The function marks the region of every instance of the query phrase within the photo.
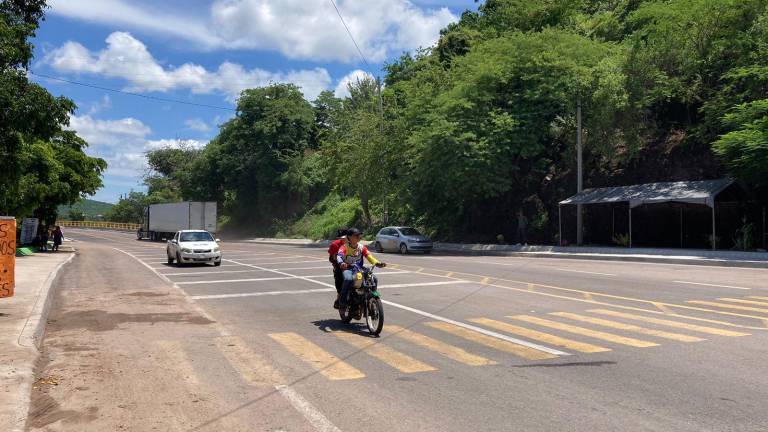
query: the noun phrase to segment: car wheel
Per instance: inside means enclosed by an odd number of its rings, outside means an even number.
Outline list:
[[[177,265],[180,266],[182,265],[182,261],[179,253],[177,251],[176,255]]]
[[[221,260],[216,260],[218,261],[214,261],[214,266],[220,266],[221,264]]]
[[[383,253],[383,249],[381,243],[377,241],[374,246],[377,253]]]
[[[401,243],[399,250],[401,254],[406,255],[404,254],[408,254],[408,249],[406,244],[405,243]]]

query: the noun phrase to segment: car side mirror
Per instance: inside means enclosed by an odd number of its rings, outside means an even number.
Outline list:
[[[175,244],[178,242],[174,239],[173,239],[168,242]]]
[[[215,242],[220,243],[221,241],[221,240],[217,238],[216,240],[215,238]]]
[[[400,237],[400,234],[399,233],[395,233],[394,236],[396,237]]]

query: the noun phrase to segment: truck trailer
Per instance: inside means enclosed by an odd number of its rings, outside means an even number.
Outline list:
[[[177,231],[195,229],[215,233],[217,229],[217,207],[216,202],[189,202],[153,204],[145,208],[143,221],[137,233],[138,240],[146,238],[155,241],[172,238]]]

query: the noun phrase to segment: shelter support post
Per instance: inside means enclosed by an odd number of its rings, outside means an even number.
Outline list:
[[[711,240],[712,246],[712,250],[716,250],[716,233],[715,204],[713,200],[712,207],[712,242]]]
[[[629,246],[631,249],[632,245],[632,208],[630,203],[629,210]]]
[[[558,204],[558,220],[559,228],[558,241],[558,245],[561,246],[563,245],[562,232],[562,205]]]
[[[680,209],[680,225],[679,223],[680,229],[680,248],[683,248],[684,233],[683,218],[683,208],[681,204]]]

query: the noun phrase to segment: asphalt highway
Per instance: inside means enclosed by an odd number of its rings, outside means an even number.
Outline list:
[[[69,229],[66,233],[82,251],[99,250],[99,259],[113,267],[131,266],[137,279],[116,274],[110,284],[129,287],[150,276],[161,286],[178,288],[217,329],[214,342],[191,338],[180,346],[184,353],[178,366],[196,377],[190,384],[219,388],[236,385],[270,389],[284,399],[283,405],[264,405],[258,397],[229,398],[219,411],[199,420],[198,430],[226,430],[228,416],[269,416],[269,423],[258,430],[398,431],[768,431],[768,269],[756,269],[584,260],[481,256],[376,254],[390,266],[377,272],[385,311],[385,327],[380,338],[369,338],[362,322],[341,325],[337,311],[330,307],[336,295],[325,250],[305,247],[229,242],[222,242],[223,265],[167,265],[164,244],[136,240],[133,234]]]

